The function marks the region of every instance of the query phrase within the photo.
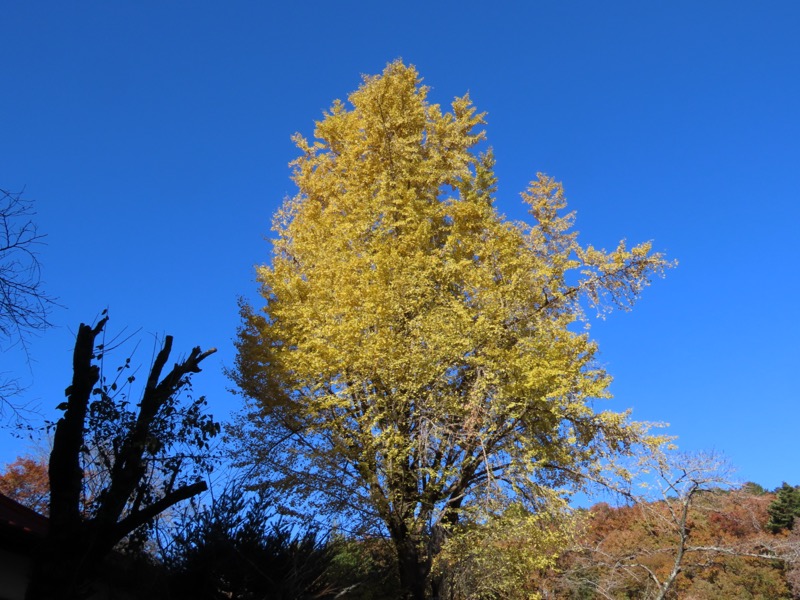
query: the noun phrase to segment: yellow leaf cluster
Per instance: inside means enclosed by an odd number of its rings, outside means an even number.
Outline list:
[[[538,574],[554,567],[561,551],[573,540],[575,522],[563,500],[551,494],[539,504],[537,513],[531,512],[517,504],[513,504],[482,522],[465,524],[453,530],[434,562],[434,572],[441,576],[451,598],[529,600],[540,599]]]

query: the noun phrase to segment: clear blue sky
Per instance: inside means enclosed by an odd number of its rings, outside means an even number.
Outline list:
[[[416,65],[432,89],[431,100],[444,103],[466,91],[488,116],[487,135],[496,152],[500,210],[513,218],[524,217],[518,193],[541,170],[564,182],[583,242],[608,247],[624,236],[632,243],[649,239],[681,265],[648,289],[632,313],[616,313],[593,327],[605,365],[615,378],[611,408],[633,407],[635,418],[669,422],[683,450],[713,449],[728,454],[742,478],[773,487],[785,480],[800,485],[796,435],[800,414],[798,402],[798,196],[800,173],[800,3],[791,1],[559,2],[161,2],[104,0],[93,2],[4,2],[0,7],[3,30],[0,57],[0,188],[20,190],[36,203],[38,227],[49,236],[40,256],[47,288],[65,306],[52,314],[55,327],[31,341],[29,370],[15,349],[4,351],[0,371],[17,372],[28,386],[25,397],[52,418],[70,378],[71,348],[77,325],[110,308],[110,331],[142,329],[138,362],[149,363],[153,334],[172,333],[183,352],[195,344],[220,348],[195,381],[195,391],[209,396],[215,413],[223,418],[239,405],[220,369],[232,365],[238,295],[257,300],[252,265],[268,261],[270,217],[285,195],[294,193],[287,163],[297,154],[289,138],[295,130],[309,135],[322,111],[398,56]],[[27,450],[25,444],[0,429],[0,464]]]

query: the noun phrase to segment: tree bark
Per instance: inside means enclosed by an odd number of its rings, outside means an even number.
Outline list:
[[[430,563],[426,556],[421,556],[422,552],[417,541],[407,537],[405,539],[395,540],[395,546],[397,551],[400,580],[400,584],[406,600],[425,600],[428,576],[430,572]]]

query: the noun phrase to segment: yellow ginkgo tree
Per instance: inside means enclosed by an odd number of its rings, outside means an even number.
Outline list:
[[[398,61],[388,65],[382,75],[367,78],[346,104],[338,100],[316,125],[314,142],[295,136],[300,155],[293,163],[293,179],[299,191],[276,214],[271,264],[257,268],[266,305],[261,310],[244,305],[234,378],[248,404],[236,427],[240,460],[253,463],[261,481],[281,490],[286,509],[304,510],[352,524],[376,525],[391,536],[397,550],[401,581],[407,597],[423,598],[431,584],[431,566],[450,530],[467,520],[478,522],[514,506],[534,514],[557,491],[596,475],[604,462],[646,440],[645,428],[617,412],[595,412],[592,400],[608,398],[609,375],[595,363],[596,346],[585,330],[582,308],[629,307],[653,275],[661,273],[668,263],[646,243],[628,249],[623,242],[611,252],[579,245],[560,184],[540,173],[523,195],[533,223],[508,222],[496,209],[492,153],[476,151],[483,141],[482,118],[466,95],[453,101],[449,112],[427,100],[428,91],[415,69]]]

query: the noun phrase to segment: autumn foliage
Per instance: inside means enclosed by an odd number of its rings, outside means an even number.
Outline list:
[[[49,511],[49,483],[46,459],[28,455],[19,457],[5,467],[5,471],[0,476],[0,493],[9,497],[43,515],[47,515]]]
[[[532,224],[507,221],[495,207],[494,157],[489,149],[481,153],[484,117],[466,96],[455,98],[448,109],[428,101],[428,90],[415,69],[397,61],[378,76],[367,77],[346,103],[338,100],[316,125],[313,141],[296,135],[299,157],[291,164],[298,193],[277,212],[271,262],[257,269],[265,305],[261,309],[245,306],[234,377],[249,405],[235,432],[241,443],[238,460],[254,466],[262,483],[279,489],[287,511],[309,510],[322,518],[347,519],[349,526],[388,534],[397,548],[401,582],[410,597],[423,598],[428,585],[437,594],[430,570],[448,530],[497,517],[516,504],[533,513],[548,509],[555,489],[578,485],[586,476],[597,476],[603,461],[647,441],[645,428],[619,413],[595,411],[593,401],[608,397],[609,377],[594,359],[597,349],[581,325],[584,306],[629,308],[649,281],[668,265],[648,243],[606,251],[579,244],[561,184],[540,173],[521,196],[530,213]]]
[[[655,581],[665,582],[675,566],[680,545],[679,532],[671,520],[668,500],[644,502],[616,507],[601,502],[581,514],[582,528],[572,548],[560,557],[556,568],[548,571],[537,583],[545,598],[573,599],[608,598],[618,599],[693,598],[705,600],[725,600],[735,598],[774,600],[795,598],[800,589],[793,585],[798,557],[798,540],[787,534],[776,535],[767,532],[768,508],[775,498],[774,494],[752,494],[745,488],[730,490],[707,490],[689,508],[686,524],[687,540],[676,578],[667,590],[661,590]]]

